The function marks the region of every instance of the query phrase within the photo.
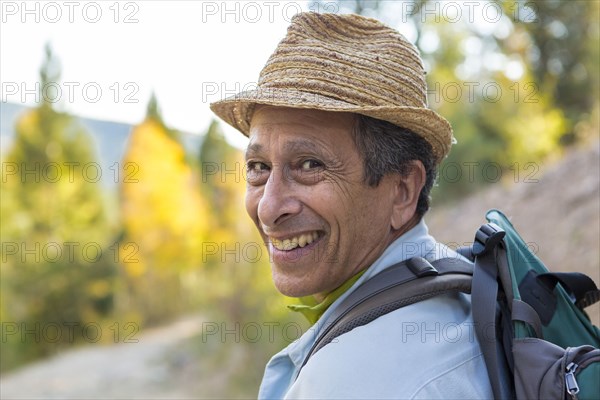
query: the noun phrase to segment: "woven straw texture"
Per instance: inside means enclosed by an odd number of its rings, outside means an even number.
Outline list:
[[[427,107],[425,73],[418,50],[399,33],[376,20],[356,15],[319,14],[310,12],[297,14],[292,20],[285,38],[281,41],[261,72],[256,90],[242,92],[210,105],[213,112],[226,122],[245,134],[249,135],[250,123],[255,105],[260,104],[287,107],[316,109],[328,111],[358,113],[389,122],[411,130],[424,138],[431,144],[438,163],[447,155],[453,142],[451,126],[445,119]]]

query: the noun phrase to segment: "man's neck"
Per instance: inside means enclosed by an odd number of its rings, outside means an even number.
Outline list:
[[[414,228],[420,221],[421,217],[415,213],[411,219],[405,224],[400,228],[396,230],[391,227],[388,243],[386,248],[390,245],[396,240],[407,232]]]

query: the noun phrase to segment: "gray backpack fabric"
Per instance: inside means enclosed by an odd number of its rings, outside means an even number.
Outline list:
[[[303,367],[312,356],[338,336],[399,308],[446,292],[457,291],[471,294],[476,333],[483,353],[495,399],[564,399],[568,398],[600,399],[600,330],[592,324],[583,309],[600,299],[600,292],[590,278],[580,273],[550,273],[539,259],[532,253],[505,216],[497,210],[491,210],[486,216],[489,222],[478,229],[473,246],[459,250],[470,261],[454,258],[439,259],[431,263],[422,258],[413,258],[392,266],[364,283],[341,303],[324,323],[324,328],[304,361]]]

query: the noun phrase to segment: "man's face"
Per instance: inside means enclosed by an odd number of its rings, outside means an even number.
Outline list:
[[[390,220],[395,189],[392,179],[384,178],[375,189],[364,182],[363,161],[356,148],[351,135],[354,119],[351,114],[275,107],[259,107],[251,120],[250,139],[246,154],[247,180],[246,208],[267,245],[270,257],[274,282],[279,291],[286,295],[296,297],[311,295],[321,298],[377,259],[390,242],[391,232]]]

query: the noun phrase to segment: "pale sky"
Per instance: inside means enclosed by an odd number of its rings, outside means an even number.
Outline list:
[[[308,2],[158,1],[114,1],[28,1],[1,1],[0,54],[0,79],[2,83],[2,101],[31,105],[36,105],[35,87],[43,57],[44,43],[50,42],[62,65],[61,83],[47,89],[47,96],[54,100],[58,89],[62,95],[57,103],[65,110],[82,116],[135,124],[142,120],[151,91],[155,92],[167,123],[175,128],[194,133],[204,132],[213,116],[208,107],[209,103],[235,93],[254,84],[263,65],[285,33],[291,16],[314,5]],[[227,129],[228,138],[236,144],[243,145],[242,134]]]
[[[340,12],[336,2],[296,1],[211,1],[207,0],[169,1],[165,0],[33,1],[14,1],[0,0],[0,100],[35,106],[40,99],[35,97],[44,45],[49,42],[62,64],[62,80],[45,90],[46,97],[56,100],[56,93],[62,94],[56,103],[58,108],[81,116],[135,124],[143,119],[147,102],[152,91],[156,94],[167,124],[174,128],[193,133],[204,133],[213,117],[208,104],[246,89],[252,89],[265,62],[285,33],[292,16],[301,11]],[[430,20],[444,16],[450,20],[457,19],[497,31],[507,21],[489,17],[491,8],[483,1],[465,8],[458,2],[434,3],[421,13]],[[413,42],[416,36],[413,25],[406,22],[415,2],[390,1],[382,18]],[[424,33],[420,46],[424,51],[434,52],[439,41],[435,34]],[[245,137],[222,123],[229,141],[241,148],[246,144]]]

